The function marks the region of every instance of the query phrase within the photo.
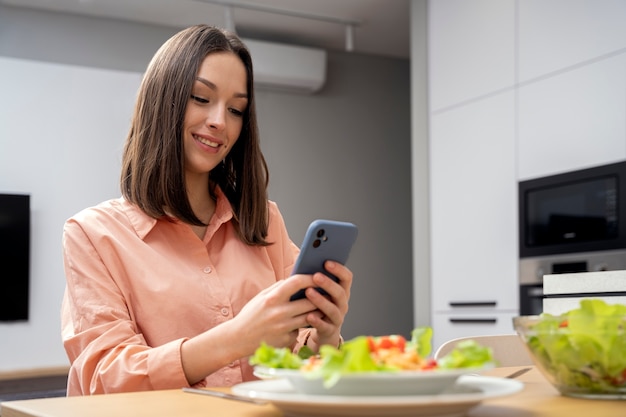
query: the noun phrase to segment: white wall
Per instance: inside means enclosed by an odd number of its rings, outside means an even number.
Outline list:
[[[116,179],[119,175],[121,149],[132,111],[133,97],[129,92],[138,90],[141,74],[55,64],[0,57],[0,89],[2,96],[0,103],[0,189],[4,192],[26,193],[31,195],[31,280],[29,321],[1,324],[0,368],[22,369],[43,366],[57,366],[65,363],[63,348],[60,343],[59,308],[64,286],[61,246],[61,234],[64,221],[80,209],[119,195]]]
[[[82,208],[119,195],[118,184],[120,155],[140,77],[153,53],[177,29],[38,11],[0,5],[0,191],[20,191],[32,195],[31,309],[29,322],[0,323],[0,371],[61,366],[68,364],[60,340],[59,308],[64,285],[61,251],[61,230],[64,220]],[[299,244],[311,219],[325,217],[354,221],[361,229],[349,263],[355,274],[350,310],[343,328],[345,338],[363,334],[409,333],[413,325],[411,239],[409,61],[329,51],[327,82],[320,94],[310,96],[259,91],[257,105],[263,149],[270,167],[270,195],[280,206],[293,240]]]

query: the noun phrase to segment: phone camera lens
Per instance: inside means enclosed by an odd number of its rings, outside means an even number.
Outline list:
[[[313,245],[311,245],[315,248],[318,248],[319,247],[321,243],[320,239],[316,239],[313,241]]]
[[[317,232],[317,237],[319,237],[321,238],[323,235],[324,237],[325,231],[324,229],[319,229]]]

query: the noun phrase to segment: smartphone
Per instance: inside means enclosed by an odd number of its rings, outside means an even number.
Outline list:
[[[292,274],[312,274],[317,272],[321,272],[338,282],[338,278],[324,269],[324,264],[328,259],[345,265],[347,261],[352,247],[356,239],[358,232],[357,226],[351,223],[331,220],[318,219],[312,222],[308,228],[302,243],[300,252],[295,264]],[[302,289],[291,296],[290,300],[295,300],[306,297],[304,294],[306,289]],[[324,290],[317,288],[320,293],[325,294]]]

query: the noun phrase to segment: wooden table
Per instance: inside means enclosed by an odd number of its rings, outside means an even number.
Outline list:
[[[212,397],[185,393],[181,390],[157,391],[61,398],[52,398],[5,402],[1,404],[0,417],[109,417],[113,416],[154,417],[166,416],[191,417],[282,417],[281,411],[271,405],[255,405]],[[535,368],[517,378],[525,384],[523,391],[510,396],[483,401],[480,405],[469,411],[466,417],[568,417],[582,415],[609,417],[621,417],[626,415],[626,401],[614,400],[589,400],[569,398],[560,395]],[[505,376],[520,368],[495,368],[485,374],[495,376]]]

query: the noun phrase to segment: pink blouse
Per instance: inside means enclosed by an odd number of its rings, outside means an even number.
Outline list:
[[[217,206],[202,242],[187,224],[149,217],[134,205],[121,198],[108,201],[82,211],[66,222],[63,237],[64,261],[67,283],[62,309],[62,334],[65,349],[71,362],[68,384],[68,395],[179,388],[188,385],[182,366],[180,352],[182,342],[234,317],[253,296],[276,281],[289,276],[299,250],[289,237],[282,217],[275,203],[269,202],[270,215],[268,241],[275,243],[265,247],[248,246],[239,239],[232,224],[233,211],[226,197],[218,190]],[[245,357],[210,375],[199,385],[229,386],[255,378]],[[299,349],[310,331],[302,330],[294,350]]]

